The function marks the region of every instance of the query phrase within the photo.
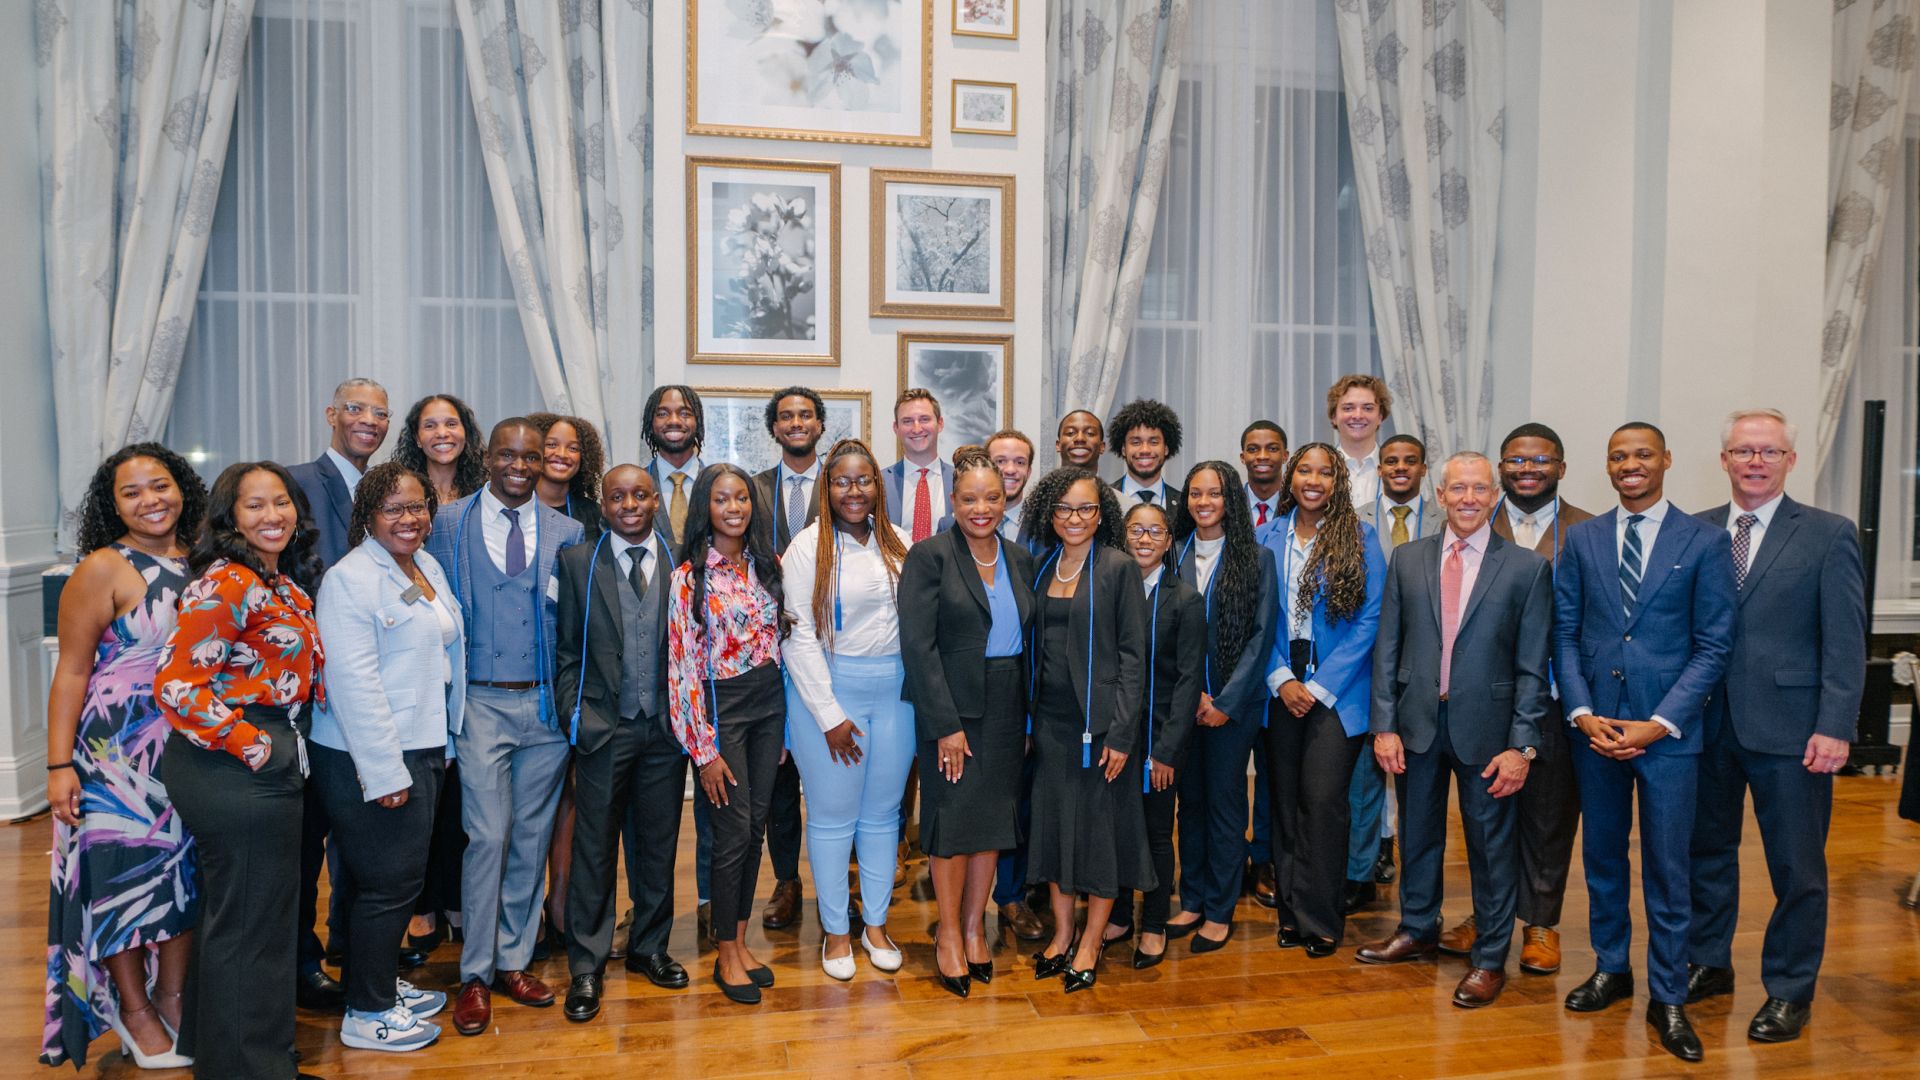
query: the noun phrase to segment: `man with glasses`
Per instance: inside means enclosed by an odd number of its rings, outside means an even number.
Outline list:
[[[1558,693],[1550,681],[1546,719],[1541,723],[1538,753],[1525,786],[1515,798],[1521,874],[1516,914],[1524,926],[1519,967],[1529,974],[1554,974],[1561,965],[1560,921],[1579,814],[1579,794],[1569,748],[1568,731]],[[1594,515],[1561,499],[1557,488],[1565,473],[1563,442],[1552,428],[1530,422],[1515,429],[1503,441],[1499,469],[1503,497],[1491,523],[1496,535],[1557,563],[1568,529]],[[1465,957],[1473,951],[1479,927],[1471,916],[1441,936],[1440,951]]]

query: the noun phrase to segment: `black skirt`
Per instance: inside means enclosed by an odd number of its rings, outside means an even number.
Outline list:
[[[918,754],[921,808],[920,843],[929,856],[949,857],[1016,848],[1020,843],[1018,812],[1025,745],[1025,714],[1021,664],[1018,656],[985,659],[985,702],[982,716],[960,718],[972,757],[966,760],[959,783],[951,783],[940,773],[937,741],[921,741]]]

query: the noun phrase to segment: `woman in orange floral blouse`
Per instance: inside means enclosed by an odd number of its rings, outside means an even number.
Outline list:
[[[238,463],[223,472],[212,488],[205,532],[191,553],[188,569],[197,576],[182,595],[178,619],[155,678],[156,698],[174,730],[162,758],[162,779],[200,850],[203,904],[179,1036],[180,1052],[194,1057],[198,1077],[295,1077],[295,919],[306,751],[298,727],[309,700],[320,701],[323,663],[310,593],[319,577],[313,520],[296,484],[277,463]]]
[[[747,474],[729,463],[704,468],[693,487],[685,527],[684,562],[672,572],[668,621],[669,715],[674,731],[698,770],[701,796],[709,805],[713,848],[711,877],[712,931],[718,951],[713,977],[730,1001],[758,1004],[761,989],[773,985],[773,972],[754,958],[745,945],[745,925],[751,907],[775,779],[784,740],[785,696],[778,654],[787,631],[780,567],[772,549],[767,509],[755,505],[755,488]]]

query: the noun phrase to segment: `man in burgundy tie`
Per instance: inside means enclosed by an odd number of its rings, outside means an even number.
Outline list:
[[[952,465],[940,459],[940,438],[945,426],[938,400],[924,388],[909,388],[901,392],[894,409],[893,428],[902,451],[902,459],[883,471],[889,515],[894,524],[907,530],[912,541],[919,542],[933,534],[935,524],[948,515],[953,475]]]
[[[1520,877],[1513,795],[1522,788],[1536,751],[1547,702],[1548,645],[1553,616],[1552,574],[1548,560],[1494,535],[1489,522],[1499,492],[1491,461],[1475,452],[1450,456],[1443,468],[1439,499],[1446,516],[1446,529],[1398,548],[1389,568],[1375,649],[1371,728],[1377,762],[1388,774],[1403,775],[1401,921],[1392,937],[1357,952],[1362,963],[1387,964],[1429,959],[1437,953],[1450,781],[1458,784],[1477,922],[1484,929],[1474,945],[1470,969],[1454,991],[1453,1002],[1464,1009],[1488,1005],[1501,993]]]
[[[1240,441],[1240,461],[1246,477],[1245,489],[1256,529],[1277,518],[1283,482],[1283,474],[1288,456],[1288,442],[1285,430],[1271,420],[1255,420],[1243,431]]]

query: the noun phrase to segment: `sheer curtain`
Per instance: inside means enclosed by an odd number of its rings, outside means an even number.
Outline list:
[[[1294,444],[1327,436],[1324,390],[1339,374],[1382,370],[1374,338],[1332,4],[1319,0],[1211,0],[1194,6],[1172,138],[1173,144],[1140,310],[1115,402],[1153,396],[1177,409],[1189,438],[1175,471],[1206,457],[1237,461],[1237,435],[1253,419],[1276,419]]]
[[[233,461],[264,457],[289,463],[313,459],[326,444],[323,411],[334,385],[348,376],[370,376],[386,385],[398,420],[413,400],[429,392],[450,391],[470,402],[482,425],[541,405],[499,240],[451,0],[261,0],[256,7],[220,198],[167,440],[194,460],[208,478]]]

